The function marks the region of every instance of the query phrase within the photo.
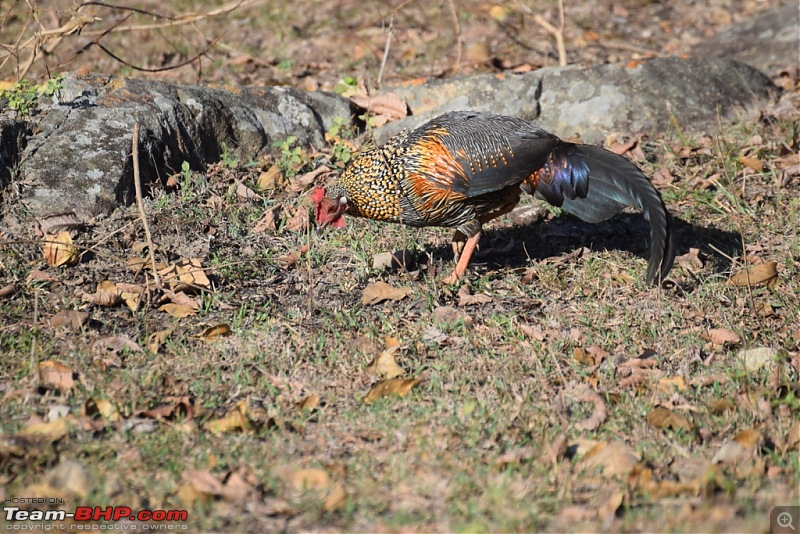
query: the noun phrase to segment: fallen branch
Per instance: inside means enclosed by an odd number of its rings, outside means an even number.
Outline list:
[[[154,255],[155,248],[144,208],[141,186],[138,153],[138,148],[139,132],[140,126],[138,121],[134,123],[133,132],[132,149],[133,175],[137,206],[143,226],[148,247],[148,255],[151,263],[153,276],[157,287],[161,286]]]

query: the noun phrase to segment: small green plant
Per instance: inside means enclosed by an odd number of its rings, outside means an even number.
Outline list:
[[[358,92],[358,83],[357,79],[350,76],[346,76],[336,84],[333,89],[335,93],[341,96],[346,97],[352,96]]]
[[[30,115],[37,105],[39,96],[51,97],[62,87],[63,75],[59,74],[43,83],[38,85],[32,83],[28,80],[21,80],[13,85],[11,89],[0,92],[0,98],[7,99],[9,108],[15,110],[21,115]]]
[[[332,144],[332,157],[335,164],[340,167],[344,167],[352,158],[353,154],[353,145],[350,141],[353,136],[353,131],[351,126],[347,125],[345,119],[337,116],[333,119],[333,123],[328,129],[326,133],[326,140]]]
[[[297,140],[296,136],[290,135],[282,141],[278,140],[273,143],[274,147],[279,148],[281,153],[277,164],[284,173],[286,177],[291,177],[299,173],[302,168],[306,165],[307,159],[303,149],[299,146],[294,146]]]
[[[187,161],[183,161],[181,165],[181,174],[184,182],[188,182],[191,178],[192,177],[192,173],[189,162]]]
[[[52,97],[57,92],[62,89],[62,83],[64,79],[64,74],[58,74],[37,87],[38,94],[48,97]]]
[[[227,167],[231,169],[238,167],[239,163],[239,159],[233,156],[232,156],[226,143],[222,142],[220,145],[221,151],[220,158],[223,164]]]

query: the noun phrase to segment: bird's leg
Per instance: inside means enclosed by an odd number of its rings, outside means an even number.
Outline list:
[[[453,273],[444,279],[445,283],[450,284],[455,282],[462,278],[466,270],[473,253],[481,237],[481,231],[469,237],[464,244],[461,254]]]
[[[453,236],[451,245],[456,262],[460,257],[464,248],[467,238],[465,234],[458,230],[456,230]]]

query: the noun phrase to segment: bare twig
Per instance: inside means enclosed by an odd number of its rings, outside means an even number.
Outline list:
[[[456,51],[456,57],[451,68],[451,74],[457,73],[460,68],[460,64],[462,55],[462,47],[460,26],[458,20],[458,14],[453,0],[448,0],[447,2],[455,31]]]
[[[116,29],[115,32],[126,32],[143,31],[164,28],[166,28],[195,23],[200,21],[225,15],[237,9],[266,3],[267,0],[237,0],[224,5],[219,8],[197,15],[189,15],[169,20],[168,22],[141,25],[121,26]],[[95,32],[85,32],[84,35],[91,36],[97,35],[102,33],[100,30]]]
[[[559,59],[559,66],[567,66],[567,57],[564,39],[564,33],[565,21],[563,0],[559,0],[559,27],[557,28],[539,14],[534,15],[534,21],[541,26],[547,31],[553,35],[556,41]],[[529,8],[527,12],[531,12]]]
[[[215,45],[216,41],[190,59],[177,65],[152,69],[133,65],[123,60],[101,44],[99,40],[110,33],[115,33],[152,30],[196,23],[200,21],[226,15],[237,9],[264,4],[268,0],[236,0],[204,13],[173,18],[154,12],[133,7],[112,5],[101,1],[87,1],[80,4],[67,23],[58,28],[47,30],[39,20],[35,6],[30,0],[25,0],[28,7],[28,17],[23,28],[34,27],[34,34],[23,41],[26,32],[22,31],[13,44],[0,44],[7,53],[0,59],[0,67],[4,66],[12,57],[17,59],[17,79],[24,78],[36,62],[42,57],[53,53],[67,37],[77,34],[95,38],[92,42],[82,48],[81,52],[87,48],[96,45],[104,52],[114,59],[137,71],[156,72],[182,67],[195,61]],[[128,16],[136,13],[154,17],[167,21],[151,24],[122,26],[122,21],[116,22],[111,28],[91,31],[83,31],[85,27],[102,19],[79,11],[86,6],[99,6],[120,11],[129,11]],[[24,50],[30,50],[30,55],[23,59],[19,54]],[[77,54],[65,62],[69,63]]]
[[[209,50],[215,46],[216,42],[215,40],[201,51],[197,53],[192,57],[180,63],[163,67],[148,68],[135,65],[128,62],[115,54],[98,42],[94,44],[99,47],[102,51],[117,61],[134,70],[145,72],[159,72],[176,69],[185,66],[194,62],[206,54]]]
[[[157,287],[161,286],[155,261],[154,252],[155,247],[152,240],[152,236],[150,232],[149,225],[144,208],[143,201],[139,168],[138,148],[139,132],[140,126],[138,120],[134,125],[133,130],[132,151],[133,171],[133,175],[137,205],[148,245],[148,253],[151,264],[154,280]]]
[[[389,54],[392,39],[394,31],[393,18],[394,17],[390,17],[389,22],[387,38],[382,59],[380,67],[376,84],[377,89],[380,90],[380,88],[384,71]]]
[[[34,291],[33,325],[32,329],[35,335],[32,335],[30,353],[30,375],[33,379],[32,384],[33,387],[37,386],[42,381],[37,348],[38,332],[38,319],[39,314],[38,305],[39,291]]]

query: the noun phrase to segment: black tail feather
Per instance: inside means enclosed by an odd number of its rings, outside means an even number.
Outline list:
[[[620,212],[627,206],[642,210],[644,218],[650,223],[650,242],[651,250],[647,274],[647,283],[659,283],[665,278],[673,265],[675,253],[673,239],[671,218],[659,194],[650,181],[635,164],[621,156],[599,147],[588,145],[567,145],[554,150],[553,161],[555,165],[582,169],[588,167],[588,190],[585,197],[576,196],[572,198],[565,196],[561,205],[562,209],[588,222],[596,223],[607,219]]]

